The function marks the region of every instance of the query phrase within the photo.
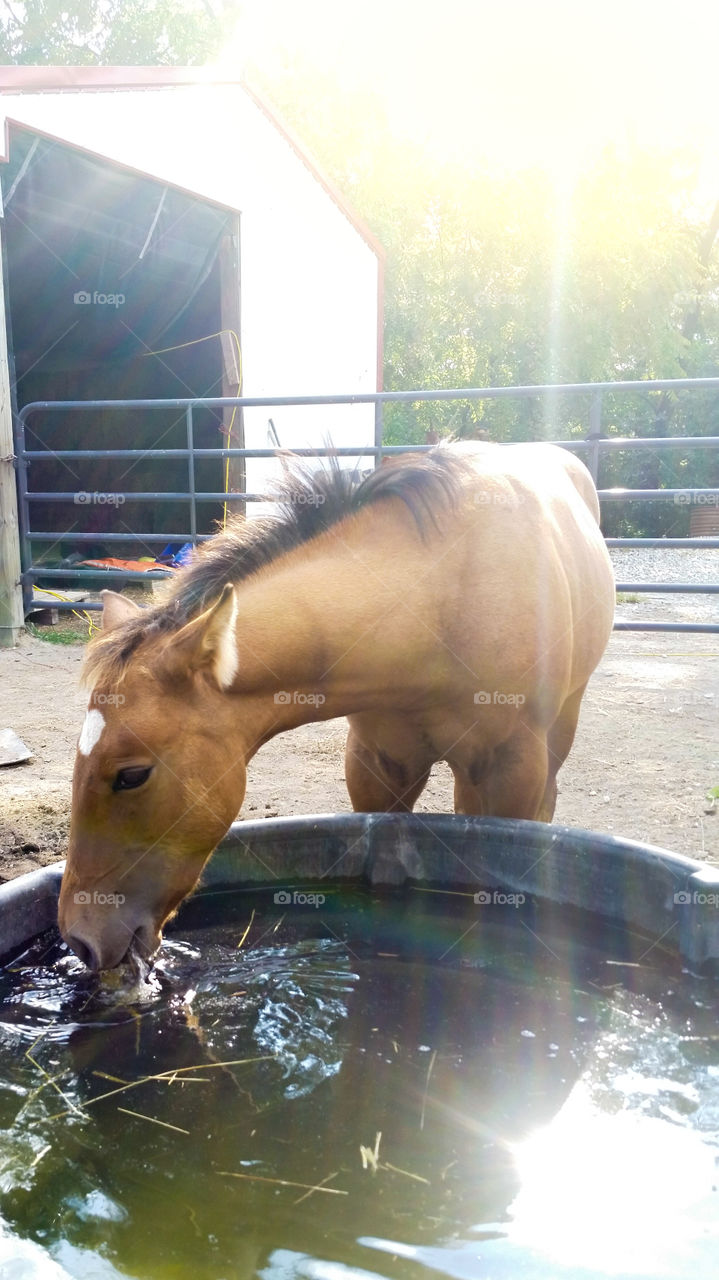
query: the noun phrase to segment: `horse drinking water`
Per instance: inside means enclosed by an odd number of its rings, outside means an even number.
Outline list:
[[[160,944],[163,925],[196,883],[206,860],[242,807],[248,760],[272,736],[310,721],[347,715],[346,778],[352,806],[359,811],[412,810],[436,761],[447,760],[455,778],[455,807],[458,812],[551,821],[556,799],[556,775],[573,742],[582,694],[611,634],[614,600],[613,572],[599,527],[596,490],[584,465],[555,445],[452,445],[378,469],[361,483],[335,464],[317,473],[299,469],[285,484],[280,518],[235,522],[209,542],[175,581],[168,600],[144,611],[114,592],[104,592],[103,633],[89,647],[85,670],[91,693],[75,762],[70,842],[59,907],[60,930],[69,944],[91,968],[114,967],[129,955],[151,956]]]

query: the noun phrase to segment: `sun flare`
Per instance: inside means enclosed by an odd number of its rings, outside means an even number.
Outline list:
[[[551,1124],[531,1136],[514,1151],[522,1187],[512,1207],[514,1241],[526,1241],[561,1265],[590,1265],[607,1274],[663,1275],[674,1254],[685,1263],[694,1238],[706,1241],[708,1230],[719,1235],[713,1203],[714,1159],[697,1132],[633,1110],[611,1115],[597,1109],[586,1081],[580,1080]]]
[[[511,0],[502,6],[482,0],[448,0],[440,9],[426,0],[410,5],[401,0],[365,0],[338,7],[333,0],[309,0],[300,7],[291,0],[270,0],[265,6],[246,7],[220,55],[219,65],[283,78],[299,66],[313,67],[368,103],[380,101],[390,129],[438,159],[510,169],[536,165],[556,175],[580,172],[608,145],[687,149],[703,156],[701,183],[712,191],[719,175],[719,121],[715,108],[715,52],[719,27],[719,12],[689,0],[678,23],[676,6],[668,0],[605,1],[602,5],[554,0],[540,6],[532,0]]]

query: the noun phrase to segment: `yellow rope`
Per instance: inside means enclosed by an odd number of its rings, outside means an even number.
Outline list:
[[[239,376],[238,393],[241,391],[243,374],[241,345],[236,331],[231,329],[224,329],[212,334],[193,340],[165,348],[143,353],[143,358],[150,356],[159,355],[182,349],[219,337],[224,333],[229,334],[235,342],[237,355]],[[238,407],[234,405],[227,433],[227,448],[232,447],[232,432]],[[225,463],[224,490],[228,493],[229,477],[229,466],[230,460],[227,456]],[[223,529],[227,526],[227,501],[223,505]]]
[[[92,635],[93,630],[100,630],[94,622],[90,614],[87,610],[78,611],[73,608],[70,612],[81,621],[85,620],[88,624],[88,636]],[[44,594],[49,595],[64,601],[68,601],[71,599],[59,592],[42,588]]]

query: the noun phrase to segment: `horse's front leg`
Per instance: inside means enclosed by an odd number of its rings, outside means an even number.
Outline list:
[[[522,723],[506,740],[490,751],[484,750],[472,759],[450,760],[455,780],[454,796],[456,812],[503,818],[518,818],[541,821],[546,805],[548,782],[548,758],[546,733]]]
[[[355,728],[350,725],[345,752],[345,774],[348,791],[354,810],[360,812],[411,811],[427,782],[431,767],[424,759],[400,757],[395,744],[380,745],[376,740],[369,746],[359,735]]]

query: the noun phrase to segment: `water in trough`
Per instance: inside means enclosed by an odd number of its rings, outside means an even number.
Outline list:
[[[704,1280],[717,1273],[719,1250],[719,996],[715,982],[682,973],[647,943],[587,916],[496,897],[478,905],[471,896],[422,892],[383,893],[345,888],[323,899],[276,903],[267,891],[198,899],[186,909],[149,983],[133,992],[101,985],[49,934],[0,971],[0,1276],[5,1280],[133,1277],[137,1280],[351,1280],[356,1279],[588,1280],[601,1276]]]

